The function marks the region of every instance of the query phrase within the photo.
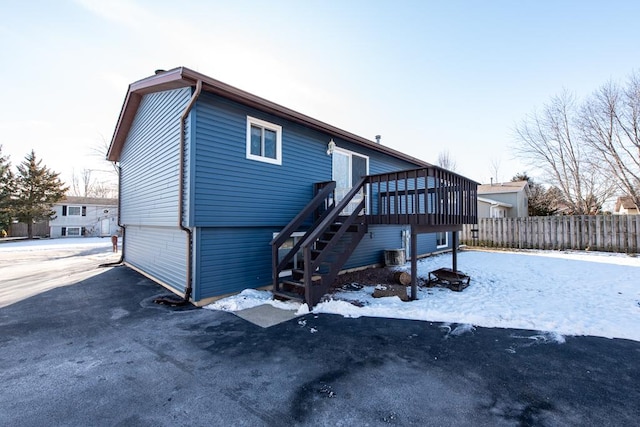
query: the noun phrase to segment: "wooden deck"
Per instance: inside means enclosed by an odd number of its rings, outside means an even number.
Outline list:
[[[336,200],[336,181],[315,184],[315,196],[309,203],[271,242],[272,248],[274,294],[287,298],[299,297],[313,307],[329,287],[367,230],[368,225],[411,225],[411,253],[417,253],[417,234],[453,231],[453,270],[457,269],[457,235],[464,224],[477,224],[477,183],[462,176],[435,166],[423,168],[365,176],[340,200]],[[280,281],[280,273],[297,252],[304,258],[304,271],[299,271],[294,280]],[[283,259],[279,259],[278,250],[304,222],[313,224]],[[416,274],[417,264],[415,256],[412,260],[412,300],[417,296]],[[348,244],[339,244],[341,238],[346,236]],[[320,280],[312,280],[314,276],[320,275]]]

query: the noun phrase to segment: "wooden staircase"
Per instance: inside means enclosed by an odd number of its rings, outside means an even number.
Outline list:
[[[310,308],[317,304],[333,283],[340,271],[367,231],[366,218],[363,214],[365,205],[364,197],[358,202],[354,202],[354,198],[359,195],[364,184],[364,178],[337,205],[335,201],[335,182],[326,183],[316,196],[272,242],[273,272],[273,294],[279,298],[306,302]],[[315,217],[315,221],[298,242],[281,261],[277,249],[294,234],[311,216]],[[303,256],[302,268],[291,270],[291,277],[280,277],[282,272],[296,254]],[[350,212],[347,216],[342,214],[348,206]]]
[[[415,169],[370,175],[361,178],[343,199],[336,203],[336,181],[316,184],[316,194],[306,207],[272,240],[272,281],[274,294],[279,297],[304,301],[312,308],[328,290],[353,251],[367,231],[368,225],[410,225],[412,236],[419,234],[461,230],[463,224],[477,224],[477,183],[462,176],[435,166],[428,166]],[[279,256],[283,245],[299,232],[305,233],[284,256]],[[412,293],[415,294],[416,263],[413,257],[412,264],[413,278]],[[294,260],[302,261],[300,268],[286,273]],[[412,245],[416,245],[416,238],[412,238]],[[417,247],[411,251],[417,254]]]

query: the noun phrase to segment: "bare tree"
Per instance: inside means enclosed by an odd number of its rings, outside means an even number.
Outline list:
[[[633,73],[625,87],[613,82],[609,82],[596,91],[587,101],[581,110],[580,121],[582,135],[585,143],[594,153],[593,159],[601,173],[608,175],[621,191],[630,196],[636,205],[640,206],[640,75]]]
[[[515,135],[517,142],[513,149],[518,156],[544,171],[548,183],[558,188],[561,192],[563,201],[574,214],[588,214],[597,213],[602,205],[613,193],[614,188],[610,180],[606,179],[590,160],[590,153],[587,146],[580,140],[581,133],[576,123],[578,110],[576,101],[574,96],[566,91],[553,98],[550,103],[546,104],[540,114],[534,112],[515,127]]]
[[[448,150],[444,150],[439,153],[437,161],[437,165],[442,168],[451,171],[456,171],[456,163]]]
[[[119,173],[119,168],[116,162],[111,162],[106,160],[107,156],[110,146],[110,144],[105,137],[101,134],[100,140],[96,142],[95,146],[91,148],[92,154],[100,158],[100,159],[110,163],[109,171],[117,180]]]
[[[74,196],[81,197],[109,198],[113,198],[117,197],[117,187],[111,180],[103,181],[99,181],[93,177],[93,170],[89,169],[83,169],[79,174],[73,171],[72,180],[72,184],[70,194]]]
[[[74,168],[72,174],[72,178],[71,195],[81,197],[92,197],[93,189],[95,185],[94,179],[92,179],[92,171],[89,169],[84,169],[77,174]]]
[[[501,164],[501,159],[498,157],[492,157],[490,161],[490,167],[491,177],[496,183],[500,181],[499,178],[499,172]]]

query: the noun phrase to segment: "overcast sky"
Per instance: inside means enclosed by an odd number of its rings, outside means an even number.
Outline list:
[[[96,148],[110,141],[129,83],[153,74],[154,70],[185,66],[371,140],[379,133],[384,144],[435,164],[440,151],[448,150],[457,164],[457,172],[481,182],[489,182],[493,164],[499,164],[499,180],[509,180],[516,172],[525,171],[536,177],[537,171],[514,160],[511,151],[513,126],[565,88],[584,97],[609,80],[623,80],[640,66],[640,1],[544,1],[332,1],[234,1],[90,0],[22,1],[0,0],[0,144],[15,166],[33,148],[45,164],[69,180],[72,170],[110,168],[93,153]]]

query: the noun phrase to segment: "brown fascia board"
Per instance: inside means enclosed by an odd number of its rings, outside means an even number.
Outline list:
[[[122,108],[107,157],[111,161],[117,161],[134,118],[142,96],[145,94],[181,88],[195,85],[198,80],[203,81],[203,90],[231,100],[289,120],[301,124],[306,127],[325,133],[330,137],[336,137],[355,144],[404,160],[417,166],[432,166],[431,164],[416,158],[351,133],[305,115],[207,76],[184,67],[179,67],[141,80],[131,84],[126,98]]]

